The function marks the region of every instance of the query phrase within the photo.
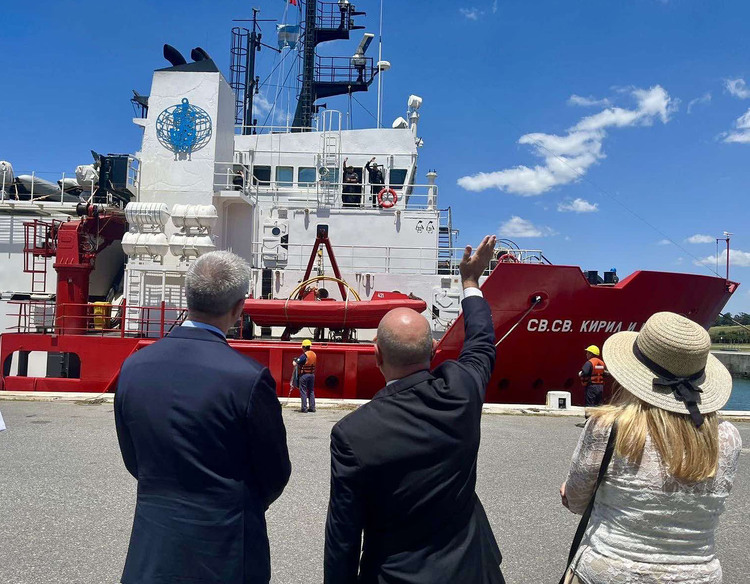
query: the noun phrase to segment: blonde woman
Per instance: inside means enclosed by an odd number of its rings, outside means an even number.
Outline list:
[[[726,404],[732,389],[732,378],[724,366],[711,354],[708,332],[694,322],[673,313],[661,312],[648,319],[641,332],[621,332],[610,337],[604,345],[604,356],[618,389],[612,405],[594,410],[579,440],[566,482],[561,487],[562,503],[574,513],[583,514],[594,491],[611,428],[616,423],[614,454],[597,492],[587,530],[570,567],[569,582],[588,584],[721,584],[722,572],[715,548],[714,534],[733,482],[741,449],[740,434],[731,423],[719,420],[716,412]]]

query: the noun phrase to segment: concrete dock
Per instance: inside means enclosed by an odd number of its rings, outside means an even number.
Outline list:
[[[0,433],[0,581],[4,584],[99,584],[119,582],[130,532],[135,499],[135,481],[122,466],[115,434],[111,403],[84,404],[17,401],[0,401],[0,408],[9,430]],[[484,415],[477,487],[504,556],[503,570],[509,583],[557,583],[578,519],[560,505],[558,491],[581,429],[575,427],[576,417],[515,416]],[[329,486],[329,435],[332,425],[348,412],[335,409],[320,410],[315,414],[300,414],[287,407],[284,412],[293,467],[292,479],[282,497],[272,506],[267,515],[272,550],[273,582],[286,584],[317,583],[322,581],[323,534]],[[750,528],[750,423],[736,421],[745,445],[736,482],[716,538],[726,584],[750,580],[750,557],[747,552]]]

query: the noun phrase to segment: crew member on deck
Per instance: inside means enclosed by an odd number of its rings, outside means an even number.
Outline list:
[[[309,339],[305,339],[302,343],[303,354],[294,360],[299,372],[299,389],[301,397],[301,413],[316,412],[315,403],[314,387],[316,363],[316,353],[311,349],[312,343]],[[309,408],[308,405],[308,397],[309,399]]]
[[[600,358],[600,350],[596,345],[592,345],[586,348],[586,360],[579,374],[581,381],[585,388],[585,407],[588,408],[600,406],[603,402],[603,390],[605,377],[609,375],[604,362]],[[589,414],[587,410],[585,416],[588,420]]]
[[[347,166],[348,157],[343,160],[343,174],[342,199],[344,207],[359,207],[361,204],[362,191],[359,177],[353,166]]]
[[[374,157],[366,163],[365,167],[368,172],[370,185],[371,185],[372,201],[372,206],[377,208],[378,204],[377,194],[384,188],[384,177],[382,167],[373,162],[377,159]]]

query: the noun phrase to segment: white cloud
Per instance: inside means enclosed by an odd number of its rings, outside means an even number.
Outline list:
[[[698,105],[707,104],[711,102],[712,96],[709,91],[700,97],[694,99],[689,102],[687,108],[687,113],[691,114],[694,106]]]
[[[668,239],[663,239],[659,241],[658,240],[657,245],[669,245],[673,242]]]
[[[598,211],[598,203],[591,203],[581,198],[577,198],[573,200],[559,203],[557,207],[558,211],[563,212],[588,213]]]
[[[254,117],[258,118],[258,125],[283,125],[290,124],[292,120],[292,113],[288,114],[277,105],[274,109],[274,104],[264,93],[258,93],[254,98]],[[272,115],[269,114],[273,111]]]
[[[617,107],[609,107],[600,112],[583,118],[563,135],[532,133],[521,136],[519,144],[530,145],[534,154],[543,159],[543,163],[532,167],[521,165],[493,172],[483,172],[459,178],[458,185],[469,191],[481,191],[491,188],[524,196],[540,195],[557,186],[568,184],[580,179],[597,161],[605,157],[602,151],[602,144],[608,129],[635,126],[648,126],[659,120],[663,123],[668,122],[678,103],[659,85],[647,89],[631,89],[630,93],[638,102],[634,110]]]
[[[697,234],[687,237],[686,242],[693,244],[714,243],[715,238],[709,235]]]
[[[725,88],[731,95],[740,99],[746,99],[750,98],[750,88],[747,87],[745,80],[741,78],[735,79],[725,79]]]
[[[273,107],[273,103],[269,101],[265,95],[261,93],[254,96],[253,103],[255,110],[260,114],[266,114],[271,111]]]
[[[497,13],[498,9],[498,0],[493,0],[492,7],[492,12],[493,14]]]
[[[734,131],[722,134],[723,141],[727,143],[750,143],[750,109],[747,111],[734,122],[735,129]]]
[[[606,107],[611,105],[609,98],[597,99],[592,96],[585,97],[574,94],[569,97],[568,101],[568,105],[585,107],[600,106]]]
[[[736,249],[730,251],[730,262],[731,266],[740,267],[750,267],[750,252],[746,252]],[[704,265],[715,266],[717,262],[717,257],[715,254],[693,262],[697,265]],[[720,267],[726,265],[726,256],[727,252],[725,248],[718,256],[718,262]]]
[[[459,12],[468,20],[477,21],[482,14],[483,16],[483,11],[482,11],[475,7],[469,8],[459,8]]]
[[[539,237],[551,236],[557,234],[554,230],[545,226],[535,226],[533,223],[518,216],[512,216],[510,219],[501,224],[499,231],[499,235],[503,237],[516,238]]]

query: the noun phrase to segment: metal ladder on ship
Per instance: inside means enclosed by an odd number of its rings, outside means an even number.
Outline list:
[[[452,212],[450,206],[446,209],[440,210],[439,215],[438,244],[438,274],[448,274],[452,273],[454,261],[453,252],[453,243],[455,232],[452,227]]]
[[[142,293],[144,278],[144,273],[138,269],[127,269],[126,273],[124,294],[126,301],[126,308],[122,318],[122,326],[126,333],[142,332],[144,329],[144,317],[142,303]]]
[[[31,274],[31,294],[42,294],[46,292],[47,269],[48,259],[55,257],[57,246],[57,229],[62,222],[54,219],[49,222],[36,219],[32,222],[23,223],[24,231],[24,266],[23,271]]]
[[[341,190],[341,183],[339,170],[341,158],[341,112],[334,110],[324,110],[321,118],[322,130],[321,134],[320,177],[318,192],[318,203],[322,206],[332,206]]]

